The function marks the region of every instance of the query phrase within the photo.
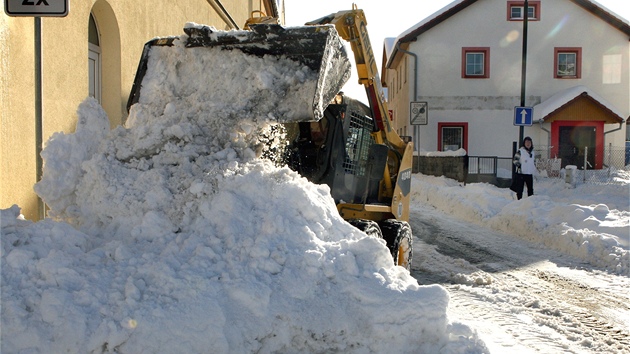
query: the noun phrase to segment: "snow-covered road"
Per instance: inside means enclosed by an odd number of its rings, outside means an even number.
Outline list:
[[[572,257],[516,237],[498,232],[454,218],[429,206],[415,205],[410,220],[414,235],[414,254],[412,274],[422,284],[440,284],[447,288],[451,297],[448,313],[449,317],[475,328],[492,353],[630,353],[630,281],[628,277],[607,273]]]

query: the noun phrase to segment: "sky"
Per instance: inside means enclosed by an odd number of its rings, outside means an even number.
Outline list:
[[[384,39],[390,37],[395,38],[399,35],[449,4],[450,0],[388,0],[386,7],[382,1],[366,0],[361,0],[342,2],[335,0],[322,0],[313,2],[298,0],[285,0],[285,16],[286,24],[290,26],[298,26],[308,22],[339,11],[352,9],[352,3],[356,4],[359,9],[363,9],[366,16],[368,32],[378,66],[381,72],[383,44]],[[598,3],[630,21],[630,2],[626,0],[597,0]],[[344,92],[358,99],[365,100],[364,89],[357,82],[356,72],[352,71],[353,76],[348,85],[344,88]]]
[[[281,114],[291,117],[293,106],[279,98],[294,94],[296,84],[304,89],[291,103],[309,102],[315,85],[311,73],[286,60],[273,60],[213,49],[186,49],[178,43],[152,53],[139,102],[132,107],[127,125],[110,130],[107,115],[94,99],[88,98],[77,109],[78,122],[75,134],[56,133],[45,143],[43,178],[34,188],[50,208],[49,218],[38,222],[24,220],[17,205],[1,211],[1,352],[6,353],[114,352],[133,353],[270,353],[274,352],[415,353],[486,353],[488,347],[474,328],[447,314],[449,295],[444,286],[418,283],[406,269],[395,266],[384,241],[362,233],[340,218],[327,186],[312,184],[292,171],[258,158],[262,150],[256,136]],[[485,184],[462,185],[442,177],[412,176],[412,205],[429,203],[439,210],[536,241],[618,274],[628,274],[630,213],[628,199],[629,172],[614,171],[618,185],[567,187],[562,180],[537,180],[538,194],[518,202],[510,191]],[[224,82],[220,90],[208,89],[207,82]],[[506,228],[507,220],[522,227]],[[207,65],[207,61],[230,65]]]

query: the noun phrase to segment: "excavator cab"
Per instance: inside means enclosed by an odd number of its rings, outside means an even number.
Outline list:
[[[298,126],[287,129],[299,132],[296,137],[289,142],[286,159],[288,166],[314,183],[327,184],[331,189],[331,194],[337,203],[341,201],[364,204],[369,203],[390,202],[380,197],[379,188],[387,160],[388,150],[387,146],[376,143],[371,134],[375,128],[374,120],[370,116],[370,108],[356,100],[338,94],[337,98],[342,97],[337,103],[331,103],[324,112],[324,116],[319,122],[310,122],[290,123]]]

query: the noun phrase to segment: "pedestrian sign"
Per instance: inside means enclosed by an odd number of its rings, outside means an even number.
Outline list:
[[[517,126],[531,126],[533,123],[533,107],[515,107],[514,114],[514,125]]]

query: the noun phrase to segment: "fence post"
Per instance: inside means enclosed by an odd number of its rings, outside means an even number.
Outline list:
[[[612,143],[609,143],[608,158],[608,177],[610,177],[611,173],[612,159],[611,155],[612,151]]]
[[[516,141],[513,141],[512,148],[512,162],[513,160],[515,155],[518,148],[517,143]],[[516,167],[513,162],[511,165],[512,175],[512,180],[514,180],[516,172]]]
[[[584,154],[583,171],[583,183],[587,182],[586,181],[586,175],[587,167],[588,159],[587,161],[588,153],[588,146],[585,146],[584,150]]]

